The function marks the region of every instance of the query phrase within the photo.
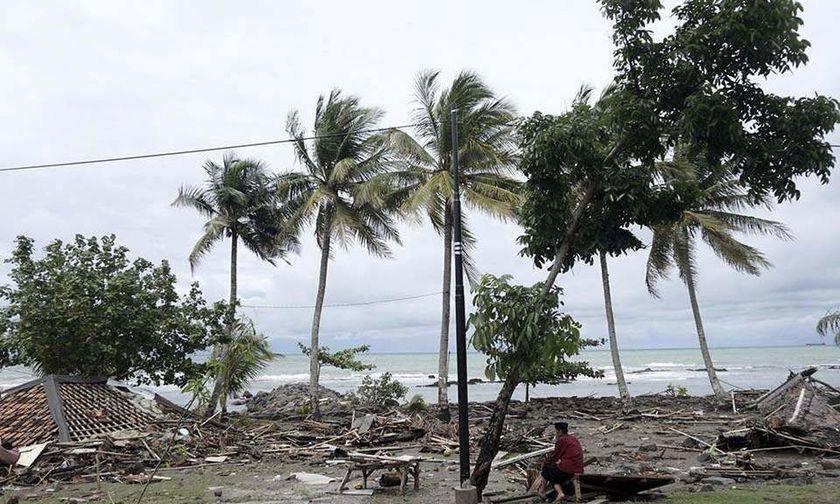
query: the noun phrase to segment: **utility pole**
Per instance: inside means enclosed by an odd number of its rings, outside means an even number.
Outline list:
[[[470,478],[470,454],[468,402],[467,351],[465,316],[465,301],[464,294],[461,219],[458,126],[458,109],[451,109],[451,130],[452,168],[454,184],[454,192],[452,201],[455,272],[455,307],[458,392],[458,424],[460,467],[460,480],[463,486]]]

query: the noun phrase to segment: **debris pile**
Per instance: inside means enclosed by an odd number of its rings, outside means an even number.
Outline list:
[[[730,449],[745,448],[751,449],[785,447],[840,454],[840,402],[840,391],[814,377],[817,368],[810,368],[798,373],[794,373],[781,385],[756,399],[753,404],[757,413],[750,423],[750,427],[721,434],[716,444],[720,448]]]
[[[265,419],[301,419],[307,417],[310,412],[309,386],[305,384],[288,384],[276,388],[269,392],[262,391],[248,399],[245,404],[249,417]],[[353,409],[354,401],[351,396],[343,396],[339,393],[320,385],[320,408],[322,415],[333,416],[350,415]]]
[[[0,437],[18,456],[0,484],[34,485],[47,481],[82,481],[96,479],[133,482],[148,480],[147,470],[160,464],[165,467],[179,467],[210,463],[250,461],[262,457],[253,432],[211,418],[205,419],[187,411],[159,396],[150,400],[125,388],[111,385],[104,379],[87,379],[63,376],[48,376],[7,390],[0,394]]]

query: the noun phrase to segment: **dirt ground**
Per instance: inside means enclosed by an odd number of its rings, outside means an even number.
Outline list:
[[[763,467],[794,470],[798,475],[782,480],[731,480],[713,484],[700,482],[689,474],[692,468],[726,464],[726,460],[710,458],[706,447],[689,437],[712,443],[721,432],[744,428],[755,415],[744,408],[753,396],[746,395],[738,399],[738,413],[733,413],[731,405],[717,405],[708,398],[655,396],[635,398],[632,408],[623,410],[617,400],[609,398],[557,398],[533,400],[530,404],[513,403],[502,445],[507,457],[534,450],[551,441],[554,421],[565,420],[584,447],[588,473],[623,474],[629,475],[654,474],[672,476],[676,481],[650,496],[672,495],[676,502],[693,502],[690,496],[713,496],[734,486],[764,488],[782,483],[799,487],[828,489],[818,495],[840,495],[840,469],[823,469],[822,455],[789,449],[760,451],[752,453],[752,463]],[[457,455],[423,438],[386,452],[392,455],[413,454],[437,460],[422,463],[421,488],[417,491],[409,489],[403,498],[394,488],[380,488],[373,477],[373,496],[341,495],[336,492],[344,470],[343,466],[326,464],[327,456],[270,460],[241,465],[223,464],[196,468],[164,469],[158,474],[172,479],[151,484],[143,502],[156,503],[227,502],[247,503],[368,502],[405,502],[423,504],[453,502],[453,487],[458,484]],[[71,502],[135,503],[142,486],[119,483],[102,483],[98,492],[95,484],[74,482],[23,488],[4,488],[0,493],[0,502]],[[521,494],[525,487],[524,466],[513,465],[493,471],[486,491],[501,495]],[[489,405],[473,404],[471,408],[471,432],[476,445],[487,422]],[[295,471],[322,474],[337,479],[325,485],[307,485],[289,478]],[[788,492],[779,487],[779,500],[771,490],[767,500],[797,501],[783,498]],[[360,487],[360,479],[350,481],[350,488]],[[699,497],[698,502],[719,502]],[[301,428],[300,423],[288,427]]]

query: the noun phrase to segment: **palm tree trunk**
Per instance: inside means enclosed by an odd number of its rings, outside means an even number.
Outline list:
[[[310,354],[310,400],[311,412],[316,417],[320,415],[319,400],[319,375],[320,371],[319,352],[319,337],[320,323],[325,294],[328,267],[330,252],[330,235],[328,231],[321,243],[321,253],[319,281],[311,331]]]
[[[228,322],[229,337],[232,337],[235,318],[237,295],[237,272],[238,236],[236,232],[232,230],[231,237],[230,268],[230,288]],[[224,386],[224,374],[220,372],[215,376],[214,385],[205,415],[209,416],[213,414],[222,395],[222,390]],[[221,359],[227,349],[222,345],[217,344],[213,350],[211,359]],[[226,412],[226,404],[221,404],[222,411]]]
[[[606,254],[601,250],[599,253],[604,295],[610,347],[611,354],[620,396],[622,402],[625,403],[629,402],[630,396],[625,379],[621,362],[617,340],[611,294],[608,267]]]
[[[445,420],[449,420],[448,391],[449,347],[450,312],[451,306],[451,283],[452,261],[452,215],[450,206],[446,205],[444,216],[444,248],[441,322],[438,370],[438,405]]]
[[[695,289],[694,281],[691,275],[686,275],[686,283],[688,290],[693,314],[697,331],[700,349],[713,392],[719,400],[726,400],[727,396],[720,383],[717,377],[715,368],[711,358],[703,326]]]

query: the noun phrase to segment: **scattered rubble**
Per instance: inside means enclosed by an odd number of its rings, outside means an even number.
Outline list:
[[[816,379],[812,369],[796,374],[774,391],[737,391],[728,405],[711,398],[653,395],[636,397],[628,407],[615,398],[574,397],[535,399],[529,403],[513,402],[502,439],[502,452],[493,464],[493,471],[525,488],[529,474],[538,469],[542,455],[552,450],[553,420],[570,420],[586,451],[588,483],[598,486],[598,478],[631,486],[641,481],[663,485],[673,481],[697,490],[749,481],[781,480],[806,483],[815,479],[840,475],[838,391]],[[457,424],[436,418],[437,411],[412,411],[402,408],[374,412],[361,410],[352,398],[323,388],[322,418],[314,419],[304,411],[309,402],[307,385],[288,385],[267,393],[259,393],[247,400],[248,413],[201,418],[159,397],[147,402],[117,389],[120,405],[138,409],[129,427],[117,429],[100,427],[88,435],[72,434],[79,424],[69,422],[78,413],[68,412],[68,439],[62,440],[57,427],[21,428],[6,432],[0,407],[0,432],[4,438],[36,441],[43,445],[26,466],[18,465],[0,477],[0,485],[28,486],[45,482],[102,480],[146,483],[167,478],[166,470],[273,460],[326,464],[326,468],[383,465],[409,457],[411,461],[457,462]],[[490,404],[470,404],[472,450],[476,454],[491,411]],[[89,406],[85,422],[121,417],[107,401],[102,407]],[[34,394],[30,386],[26,403],[48,407],[45,395]],[[0,406],[10,394],[0,395]],[[50,434],[47,439],[37,437],[45,432]],[[152,477],[154,466],[161,470]]]

